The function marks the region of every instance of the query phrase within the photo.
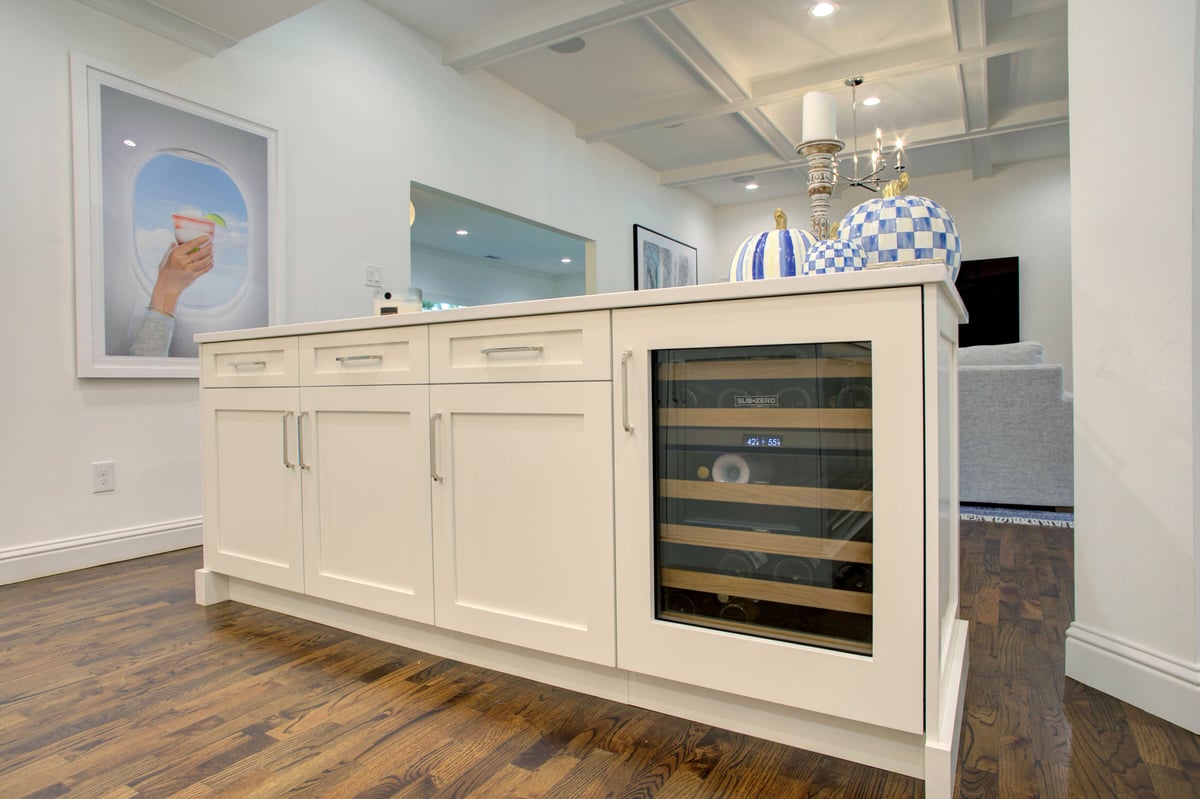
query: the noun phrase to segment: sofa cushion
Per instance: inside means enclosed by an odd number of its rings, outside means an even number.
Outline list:
[[[959,366],[998,365],[1024,365],[1045,363],[1042,344],[1033,340],[1014,343],[997,345],[980,345],[961,348],[959,352]]]

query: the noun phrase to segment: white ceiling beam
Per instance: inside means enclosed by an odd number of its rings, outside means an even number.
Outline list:
[[[966,131],[984,130],[989,127],[989,98],[988,63],[986,58],[959,64],[957,70],[961,99],[963,125]],[[983,0],[948,0],[952,31],[960,52],[987,45],[987,20]],[[993,169],[991,147],[989,138],[980,137],[969,141],[973,179],[991,177]]]
[[[82,3],[150,32],[161,36],[210,57],[236,44],[238,40],[144,0],[78,0]]]
[[[743,100],[750,97],[750,80],[733,67],[729,55],[720,51],[711,42],[706,43],[691,25],[687,24],[675,10],[664,10],[645,16],[644,22],[693,74],[707,85],[725,101]]]
[[[904,144],[905,151],[955,142],[970,142],[1000,135],[1066,124],[1068,120],[1068,102],[1064,100],[1018,109],[986,130],[964,131],[959,120],[937,123],[910,130]],[[791,159],[780,159],[768,154],[714,162],[660,172],[660,184],[670,187],[680,187],[747,174],[762,174],[805,165],[801,156],[793,155]],[[851,157],[853,153],[848,148],[838,155],[843,159]],[[869,157],[869,146],[860,151],[860,156]]]
[[[944,67],[949,67],[1066,42],[1066,8],[1055,8],[993,25],[988,44],[959,51],[953,37],[938,37],[890,49],[841,58],[752,82],[752,97],[727,103],[696,103],[688,110],[675,110],[660,102],[628,112],[583,120],[576,127],[576,135],[588,142],[606,140],[618,136],[698,119],[735,113],[752,108],[801,97],[809,91],[844,91],[846,77],[860,74],[873,81],[905,76]]]
[[[461,73],[488,67],[503,60],[537,48],[580,36],[595,30],[637,18],[672,7],[689,0],[567,0],[538,12],[498,24],[467,38],[447,43],[443,49],[443,62]]]
[[[731,56],[705,39],[674,10],[664,10],[644,17],[644,22],[664,45],[669,48],[690,72],[725,102],[745,100],[751,96],[749,79],[733,66]],[[735,114],[746,127],[781,158],[794,156],[794,146],[790,140],[761,109],[753,107]]]
[[[991,177],[993,173],[993,165],[992,150],[989,138],[982,137],[969,140],[972,165],[972,173],[973,179],[979,179]]]
[[[211,57],[252,35],[317,4],[318,0],[257,0],[253,4],[241,0],[78,0],[82,3]]]

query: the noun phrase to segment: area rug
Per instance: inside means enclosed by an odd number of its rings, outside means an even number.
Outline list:
[[[984,521],[996,523],[1033,525],[1038,526],[1073,528],[1073,512],[991,506],[960,505],[960,518],[964,521]]]

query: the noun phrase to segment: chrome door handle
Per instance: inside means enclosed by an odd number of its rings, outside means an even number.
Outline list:
[[[430,417],[430,471],[432,479],[436,482],[440,482],[444,479],[438,472],[437,463],[438,441],[437,432],[442,414],[437,412]]]
[[[383,361],[383,356],[376,354],[363,354],[365,355],[342,356],[338,356],[334,359],[340,363],[345,364],[351,362],[359,362],[371,360]]]
[[[307,411],[299,413],[297,417],[298,453],[298,464],[302,470],[310,470],[311,466],[304,462],[303,433],[303,419],[309,415]]]
[[[290,469],[294,468],[295,464],[289,461],[288,454],[289,447],[288,438],[289,419],[294,414],[290,411],[285,411],[282,416],[282,438],[283,464],[286,468]]]
[[[622,425],[624,430],[628,433],[633,433],[634,429],[630,423],[629,418],[628,373],[628,363],[633,354],[629,349],[622,352],[620,362],[621,368],[622,390]]]
[[[268,365],[265,360],[253,360],[251,361],[235,361],[230,363],[230,365],[233,369],[238,370],[251,367],[264,368]]]

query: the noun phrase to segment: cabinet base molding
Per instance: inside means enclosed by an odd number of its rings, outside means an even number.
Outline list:
[[[1191,662],[1149,649],[1140,644],[1092,627],[1075,622],[1068,627],[1066,634],[1066,676],[1109,694],[1192,732],[1200,735],[1200,662]]]
[[[28,546],[0,549],[0,584],[7,584],[197,546],[202,543],[202,521],[199,516],[183,519],[96,533]]]
[[[926,780],[927,799],[952,799],[966,667],[966,622],[960,621],[950,663],[943,675],[943,696],[947,697],[941,735],[916,735],[780,705],[525,649],[210,572],[204,569],[196,571],[197,602],[222,595],[221,581],[228,599],[304,619],[409,648],[617,702],[628,704]]]

